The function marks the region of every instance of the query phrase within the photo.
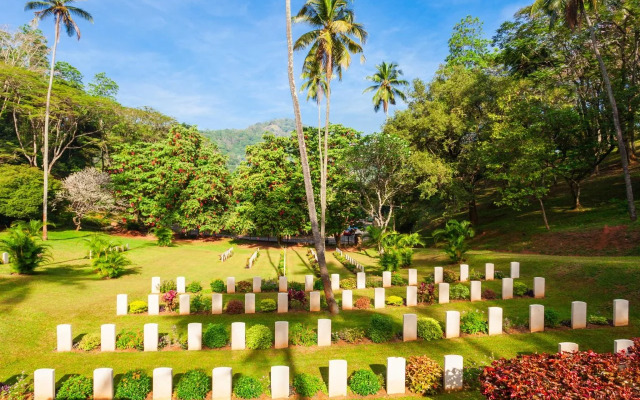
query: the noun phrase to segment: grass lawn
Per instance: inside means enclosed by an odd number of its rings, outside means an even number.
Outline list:
[[[315,325],[318,318],[329,318],[327,313],[294,312],[286,314],[160,316],[134,315],[115,317],[116,294],[128,293],[130,302],[137,299],[146,300],[152,275],[167,279],[185,276],[187,282],[200,281],[207,290],[212,279],[235,276],[237,281],[259,276],[275,279],[281,249],[261,247],[259,258],[251,270],[245,268],[246,261],[259,245],[226,241],[180,241],[175,247],[159,248],[147,238],[117,238],[123,243],[129,243],[132,250],[125,254],[132,260],[131,272],[115,280],[101,280],[91,270],[83,240],[89,233],[63,231],[50,233],[54,262],[40,269],[32,276],[10,276],[8,266],[0,266],[0,381],[10,380],[23,371],[31,375],[36,368],[55,368],[59,383],[67,374],[78,373],[89,375],[97,367],[113,367],[116,376],[134,367],[150,371],[155,367],[168,366],[177,374],[196,368],[210,369],[220,366],[234,367],[234,372],[259,376],[268,375],[270,365],[290,365],[292,375],[303,372],[326,376],[329,359],[347,359],[350,372],[360,368],[369,368],[382,373],[388,356],[429,355],[441,364],[445,354],[459,354],[465,357],[465,366],[487,365],[495,357],[510,357],[524,353],[557,351],[557,342],[568,341],[579,343],[581,349],[593,349],[599,352],[612,351],[614,339],[639,336],[640,257],[577,257],[498,253],[484,250],[471,252],[467,261],[473,269],[484,271],[484,262],[491,262],[508,275],[509,261],[521,261],[521,280],[531,287],[535,276],[545,277],[547,298],[540,300],[524,298],[413,307],[389,307],[377,311],[393,316],[397,332],[401,331],[402,315],[409,312],[443,321],[446,310],[484,310],[490,306],[504,307],[504,317],[520,323],[528,319],[528,304],[540,303],[559,312],[562,320],[570,318],[570,301],[579,300],[588,302],[588,314],[598,314],[611,318],[613,298],[624,298],[630,301],[630,326],[621,328],[604,327],[575,330],[560,328],[536,334],[516,333],[499,336],[465,336],[461,338],[403,343],[399,341],[382,344],[335,345],[328,348],[308,347],[293,347],[283,350],[235,351],[223,350],[98,353],[55,353],[56,324],[71,323],[75,338],[88,333],[100,333],[100,324],[115,323],[118,331],[125,329],[141,329],[146,322],[159,323],[160,332],[170,332],[173,326],[185,333],[189,322],[246,322],[248,326],[260,323],[273,328],[275,321],[304,322]],[[420,280],[433,272],[433,266],[440,265],[456,270],[439,250],[426,249],[417,251],[415,261]],[[305,274],[310,274],[305,247],[287,249],[287,274],[290,281],[303,282]],[[367,326],[372,310],[346,311],[332,318],[333,331],[346,327]],[[350,253],[363,264],[370,274],[380,273],[372,256],[374,251]],[[330,256],[329,272],[340,274],[342,278],[355,276]],[[482,398],[476,390],[460,394],[439,394],[436,398]],[[223,264],[218,256],[231,246],[235,247],[235,255]],[[500,281],[483,282],[483,289],[490,288],[500,295]],[[361,296],[373,297],[373,289],[354,290],[354,301]],[[395,287],[387,290],[387,295],[406,296],[405,288]],[[256,294],[256,301],[266,297],[275,298],[275,293]],[[225,301],[244,295],[224,296]],[[407,277],[407,270],[399,272]]]

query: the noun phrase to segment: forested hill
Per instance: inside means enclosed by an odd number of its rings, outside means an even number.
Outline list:
[[[202,130],[202,134],[218,145],[222,153],[229,157],[228,166],[233,171],[244,159],[246,147],[260,142],[264,133],[272,133],[276,136],[288,136],[295,128],[295,121],[288,118],[281,118],[255,124],[243,129]]]

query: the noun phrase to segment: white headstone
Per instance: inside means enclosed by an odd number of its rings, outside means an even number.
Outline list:
[[[329,397],[336,397],[347,396],[347,360],[329,360],[329,366],[328,393]]]
[[[112,352],[116,350],[116,328],[115,324],[102,324],[101,327],[101,352]]]
[[[179,314],[182,315],[189,315],[190,313],[190,295],[186,294],[183,294],[179,296]]]
[[[515,279],[519,279],[520,277],[520,263],[518,262],[511,262],[510,265],[510,278]]]
[[[342,309],[345,310],[352,310],[353,308],[353,301],[352,290],[343,290],[342,293]]]
[[[271,399],[285,399],[289,397],[289,366],[271,366]]]
[[[460,311],[446,311],[445,337],[448,339],[451,338],[455,338],[460,337]]]
[[[470,284],[470,301],[480,301],[481,299],[481,281],[477,280],[479,281],[471,281]]]
[[[56,348],[58,352],[68,352],[72,350],[73,344],[72,328],[70,324],[61,324],[57,326],[57,346]]]
[[[312,312],[316,312],[321,310],[320,296],[320,292],[316,291],[312,291],[310,294],[310,311]]]
[[[245,323],[241,322],[233,322],[232,325],[231,346],[232,350],[245,350],[245,339],[246,341],[245,332]]]
[[[617,299],[613,301],[613,326],[617,327],[622,326],[627,326],[629,322],[629,301],[622,299]]]
[[[226,367],[217,367],[212,370],[212,400],[231,400],[232,392],[232,376],[233,378],[232,368]]]
[[[413,306],[417,306],[417,286],[408,286],[406,290],[406,305],[410,307]]]
[[[338,274],[332,274],[331,277],[331,286],[333,291],[336,291],[340,289],[340,275]]]
[[[144,351],[158,351],[158,340],[159,336],[158,329],[158,324],[154,323],[148,323],[144,325]]]
[[[149,295],[148,296],[148,315],[159,315],[159,294],[151,294]]]
[[[278,293],[277,310],[278,313],[287,313],[288,311],[288,294],[286,293]]]
[[[176,284],[177,288],[176,292],[179,294],[187,293],[186,292],[186,286],[185,277],[177,277]]]
[[[485,280],[494,280],[494,274],[495,268],[493,263],[486,263],[485,266]]]
[[[434,284],[444,283],[443,282],[445,281],[443,279],[444,271],[443,267],[435,267],[434,270]]]
[[[287,292],[288,290],[287,280],[286,276],[281,276],[278,278],[279,284],[279,292]]]
[[[446,391],[461,390],[463,387],[463,357],[459,355],[444,355],[444,373],[443,377],[444,383],[444,390]]]
[[[227,293],[232,294],[230,293],[235,293],[235,278],[233,277],[228,277],[227,280]]]
[[[417,269],[408,269],[408,285],[411,286],[417,286],[418,281],[417,274]]]
[[[248,314],[254,314],[255,312],[255,294],[253,293],[246,293],[245,296],[245,313]]]
[[[34,400],[55,400],[55,369],[37,369],[34,373],[34,381],[33,385],[34,389]]]
[[[503,333],[503,309],[500,307],[488,307],[488,335],[499,335]]]
[[[312,275],[305,275],[305,291],[308,292],[313,291],[314,281],[314,276]]]
[[[113,369],[109,368],[99,368],[94,370],[93,375],[93,400],[112,400],[114,396],[113,373]]]
[[[128,311],[128,298],[127,294],[118,294],[117,297],[117,315],[127,315]]]
[[[212,295],[212,314],[222,314],[223,310],[223,295],[220,293],[215,293],[213,294]]]
[[[365,289],[366,287],[366,277],[364,272],[358,272],[357,275],[357,289]]]
[[[386,391],[388,395],[401,394],[405,394],[405,376],[406,360],[401,357],[387,357],[386,384]]]
[[[160,293],[160,288],[161,282],[160,277],[152,277],[151,282],[151,293],[156,293],[154,294]]]
[[[502,299],[504,300],[513,298],[513,278],[502,278]]]
[[[469,265],[465,264],[461,264],[460,267],[460,281],[463,282],[468,281],[469,279]]]
[[[577,343],[569,342],[562,342],[558,343],[558,353],[568,352],[571,353],[578,352],[579,350],[579,346]]]
[[[253,280],[252,291],[255,293],[260,293],[261,291],[262,280],[261,277],[254,277]]]
[[[288,333],[289,329],[289,325],[288,321],[275,321],[275,349],[287,348],[289,345]]]
[[[530,332],[544,332],[544,306],[542,305],[533,304],[529,306],[530,312],[529,324],[530,328]]]
[[[391,287],[391,272],[389,271],[383,271],[382,275],[383,281],[383,288]]]
[[[449,284],[447,283],[439,283],[438,286],[438,291],[439,301],[438,299],[439,304],[445,304],[449,303]]]
[[[534,297],[539,299],[540,298],[544,298],[545,296],[545,278],[541,277],[534,277]]]
[[[572,329],[581,329],[586,328],[587,324],[587,303],[580,301],[573,301],[571,304],[571,325]]]
[[[374,308],[379,309],[384,308],[385,306],[385,288],[375,288],[374,291]]]
[[[3,252],[2,255],[2,264],[8,264],[9,262],[9,254],[7,252]]]
[[[327,346],[331,346],[331,319],[318,319],[318,346],[322,347]]]
[[[632,340],[624,339],[617,339],[619,340],[614,340],[614,353],[619,353],[623,352],[627,353],[629,348],[633,346],[634,344]]]
[[[417,340],[417,314],[403,314],[403,340],[404,342]]]
[[[202,323],[188,323],[188,350],[202,350]]]
[[[152,400],[172,400],[173,389],[172,380],[172,368],[155,368],[153,371],[153,381]]]

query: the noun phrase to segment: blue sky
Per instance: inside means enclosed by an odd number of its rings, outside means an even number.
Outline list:
[[[84,74],[86,84],[96,72],[105,72],[120,85],[119,102],[128,106],[151,106],[184,122],[195,124],[204,129],[239,128],[274,118],[293,117],[286,71],[286,42],[283,0],[86,0],[78,5],[93,14],[96,23],[78,22],[83,36],[79,42],[66,36],[61,39],[57,59],[69,62]],[[369,31],[369,39],[364,47],[366,62],[361,65],[356,58],[341,81],[332,83],[332,120],[368,133],[378,131],[385,117],[382,112],[374,113],[370,93],[361,94],[367,83],[365,77],[373,73],[377,64],[384,60],[398,62],[408,81],[418,77],[428,81],[447,54],[447,42],[454,24],[467,15],[477,16],[484,21],[485,34],[490,38],[499,24],[529,2],[521,0],[354,0],[356,18]],[[31,20],[33,15],[23,11],[24,0],[3,0],[0,24],[14,28]],[[316,125],[317,111],[314,103],[306,103],[302,94],[303,124]],[[53,21],[49,20],[39,26],[48,37],[52,37]],[[303,26],[294,26],[294,39],[309,28]],[[292,0],[292,12],[297,12],[304,0]],[[295,53],[297,76],[300,71],[301,53]]]

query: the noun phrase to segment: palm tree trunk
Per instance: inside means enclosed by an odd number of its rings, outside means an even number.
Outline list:
[[[326,299],[330,313],[334,315],[338,313],[338,308],[333,294],[326,264],[324,242],[321,238],[315,204],[314,195],[306,147],[302,125],[300,109],[295,83],[293,68],[293,43],[291,29],[291,15],[290,0],[285,0],[286,12],[286,27],[288,58],[288,76],[294,111],[300,156],[303,173],[306,194],[309,214],[314,242],[318,257],[318,261]]]
[[[48,240],[48,234],[47,223],[48,221],[48,186],[49,164],[49,142],[48,138],[49,130],[50,108],[50,101],[52,89],[54,73],[55,61],[57,46],[59,39],[59,31],[60,21],[59,16],[56,16],[55,29],[55,37],[52,52],[50,71],[49,83],[46,100],[45,117],[44,127],[43,148],[43,209],[42,220],[43,224],[42,233],[42,240]]]
[[[320,229],[324,247],[326,220],[326,208],[327,188],[328,154],[329,122],[330,124],[330,105],[331,89],[330,85],[332,72],[332,56],[329,51],[328,57],[326,75],[327,84],[326,93],[325,127],[324,146],[324,158],[321,179],[321,222]]]
[[[319,165],[321,177],[322,177],[323,171],[322,173],[323,163],[322,141],[321,132],[321,104],[320,99],[319,97],[317,101],[318,111],[318,149]]]
[[[635,221],[637,218],[634,200],[632,184],[628,164],[628,157],[620,122],[619,114],[610,79],[600,51],[598,41],[595,34],[595,29],[587,13],[584,14],[588,26],[593,49],[597,59],[610,103],[613,119],[624,176],[629,214],[631,221]]]

